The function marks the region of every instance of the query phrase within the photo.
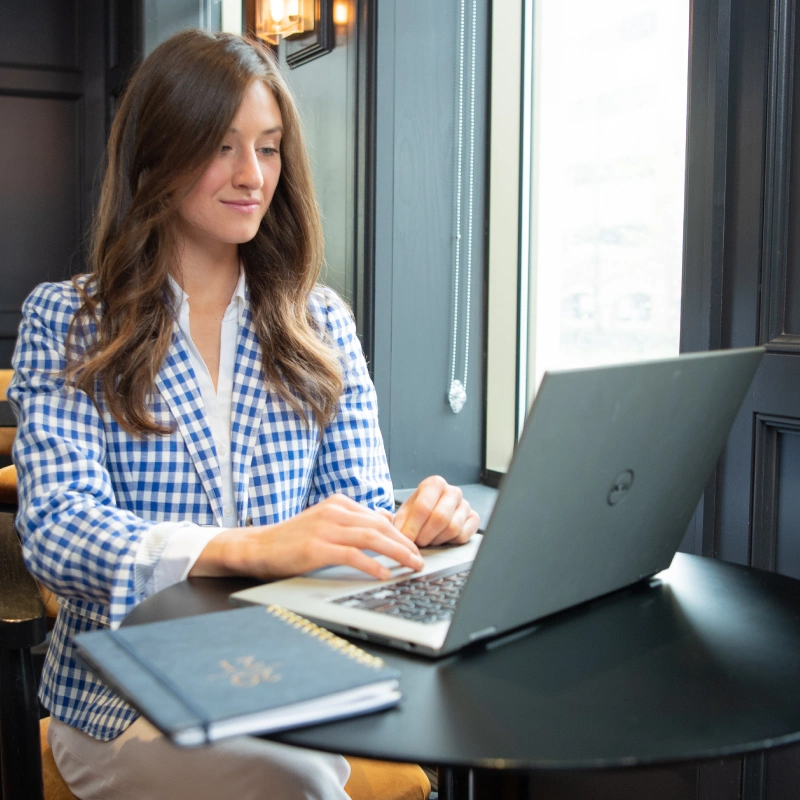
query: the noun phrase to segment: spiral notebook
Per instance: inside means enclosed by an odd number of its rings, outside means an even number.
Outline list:
[[[178,746],[194,746],[235,735],[267,733],[353,716],[390,707],[400,702],[399,673],[381,660],[298,615],[277,606],[252,607],[111,630],[105,629],[78,635],[75,640],[80,660]]]

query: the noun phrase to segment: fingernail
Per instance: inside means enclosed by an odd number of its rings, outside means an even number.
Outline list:
[[[422,569],[424,566],[424,560],[419,556],[415,556],[414,559],[414,563],[418,565],[418,569]]]
[[[380,576],[382,580],[386,580],[390,578],[391,578],[391,572],[388,568],[384,567],[381,568]]]

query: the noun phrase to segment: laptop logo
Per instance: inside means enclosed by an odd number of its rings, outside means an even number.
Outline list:
[[[617,476],[607,496],[607,501],[610,506],[614,506],[621,502],[631,489],[634,481],[634,472],[631,470],[625,470]]]

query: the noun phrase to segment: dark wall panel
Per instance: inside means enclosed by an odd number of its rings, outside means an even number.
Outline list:
[[[468,398],[460,415],[451,412],[446,398],[450,380],[454,289],[456,106],[459,16],[459,3],[431,3],[424,0],[384,0],[379,4],[376,215],[376,327],[375,378],[392,473],[396,487],[411,487],[427,474],[438,473],[454,483],[477,482],[482,464],[484,384],[484,345],[485,179],[488,31],[488,2],[478,1],[473,236]],[[463,379],[466,285],[462,281],[456,376]],[[463,281],[467,263],[466,181],[464,182],[461,272]],[[463,167],[467,175],[469,126],[465,119]],[[469,41],[467,37],[467,79],[465,89],[465,115],[469,108]],[[472,2],[466,2],[468,33]]]
[[[787,276],[786,287],[786,313],[785,332],[796,336],[800,336],[800,268],[795,268],[790,270]],[[791,247],[796,255],[799,251],[796,244]],[[793,230],[793,235],[797,236],[797,231]]]
[[[734,426],[715,478],[704,498],[699,553],[800,577],[800,245],[797,232],[800,191],[800,72],[800,5],[797,0],[693,0],[693,18],[687,182],[686,249],[682,341],[688,349],[712,349],[762,344],[768,350]],[[800,775],[800,747],[743,757],[740,790],[731,785],[719,796],[729,800],[774,800],[796,796]],[[699,787],[699,800],[711,798],[711,787]]]
[[[80,250],[81,236],[81,211],[79,149],[80,104],[79,100],[0,96],[0,173],[3,177],[3,190],[0,194],[0,238],[3,242],[3,291],[0,303],[0,337],[14,337],[19,322],[21,304],[35,283],[46,280],[62,280],[71,274],[73,261]]]
[[[778,437],[777,493],[776,560],[776,570],[782,574],[800,579],[800,470],[797,465],[800,465],[800,431],[797,432],[781,432]]]
[[[593,800],[631,800],[635,798],[646,798],[650,800],[696,800],[697,767],[693,765],[684,765],[680,767],[657,767],[584,773],[577,771],[570,773],[537,773],[530,778],[529,800],[582,800],[587,797]]]
[[[720,347],[744,347],[758,344],[758,289],[763,221],[764,150],[766,145],[764,88],[768,73],[769,29],[770,10],[768,3],[733,0],[730,25],[731,48],[735,53],[728,56],[729,75],[726,144],[729,166],[724,178],[724,245],[720,254],[724,262],[725,277],[720,279],[722,293],[719,310],[720,340],[709,342],[709,349]],[[750,541],[750,476],[753,407],[746,401],[735,425],[718,474],[719,490],[716,525],[712,542],[707,542],[706,554],[739,563],[748,563]],[[717,69],[724,71],[722,62]]]
[[[38,283],[47,280],[61,280],[85,268],[88,229],[99,185],[98,170],[105,144],[105,42],[106,6],[103,0],[0,0],[0,211],[0,368],[9,367],[23,300]]]
[[[285,75],[298,101],[304,125],[317,195],[323,218],[326,266],[322,276],[325,283],[354,305],[355,291],[352,252],[354,204],[353,191],[353,174],[355,162],[355,118],[351,105],[353,92],[351,62],[356,56],[351,24],[349,35],[346,26],[337,26],[335,47],[330,53],[292,69],[285,67]],[[286,50],[282,44],[281,54]]]
[[[32,66],[42,68],[79,69],[77,0],[1,0],[0,5],[0,63],[7,65]]]
[[[785,292],[780,292],[783,296],[775,299],[783,306],[785,313],[781,332],[800,337],[800,231],[797,224],[800,196],[800,159],[795,156],[791,158],[789,173],[789,196],[790,208],[789,212],[787,266],[785,273]],[[800,123],[795,115],[791,125],[791,154],[800,154]],[[798,69],[798,57],[800,57],[800,38],[798,31],[800,20],[795,15],[794,26],[794,71]],[[792,99],[793,109],[800,109],[800,80],[795,79],[792,89]]]
[[[790,746],[771,752],[768,757],[768,765],[765,771],[764,790],[763,796],[769,800],[796,800],[798,792],[798,777],[800,777],[800,749],[796,746]]]
[[[212,30],[220,30],[221,16],[221,0],[141,0],[143,20],[143,54],[147,55],[161,43],[174,34],[184,29],[197,27]]]

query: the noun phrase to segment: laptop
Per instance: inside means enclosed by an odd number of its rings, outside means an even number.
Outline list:
[[[663,360],[547,373],[542,381],[485,531],[463,546],[423,548],[424,570],[415,573],[384,557],[379,558],[394,570],[389,581],[379,581],[349,567],[328,567],[300,577],[276,581],[233,594],[233,602],[280,605],[347,635],[437,658],[481,640],[511,632],[547,616],[644,580],[669,567],[710,477],[763,354],[762,347],[691,354]]]

